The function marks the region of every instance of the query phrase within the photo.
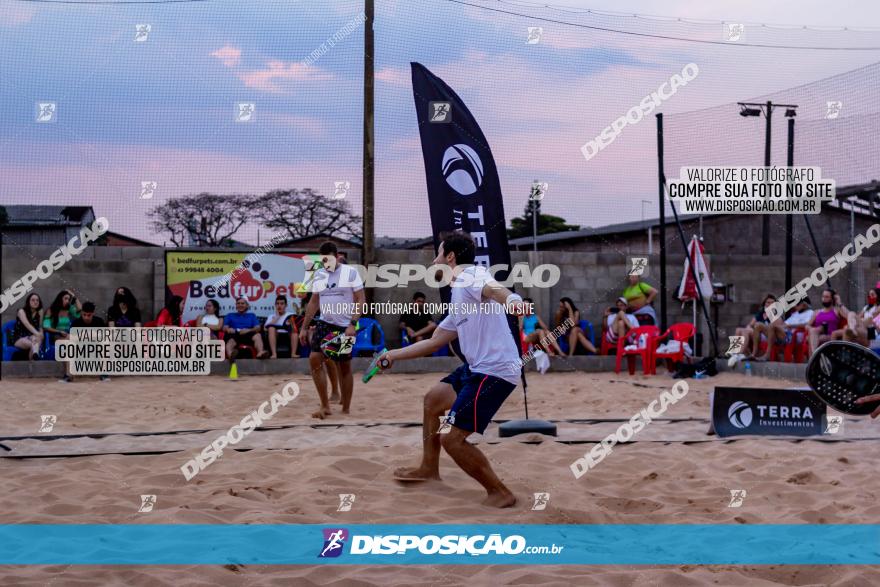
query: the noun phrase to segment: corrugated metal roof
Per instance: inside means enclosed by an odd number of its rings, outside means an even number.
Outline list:
[[[95,215],[91,206],[67,206],[45,205],[6,205],[6,209],[10,225],[31,225],[35,226],[46,225],[73,225],[80,226],[94,219]]]

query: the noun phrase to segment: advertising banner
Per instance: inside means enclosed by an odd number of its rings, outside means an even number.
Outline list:
[[[825,429],[826,406],[815,398],[810,392],[793,389],[775,389],[732,387],[719,387],[715,388],[711,398],[713,427],[719,437],[743,435],[782,435],[803,436],[822,435]]]
[[[221,316],[235,311],[235,299],[242,296],[249,300],[251,312],[262,318],[273,314],[276,295],[286,295],[289,311],[296,312],[306,292],[304,285],[311,275],[313,264],[319,260],[319,255],[302,253],[264,253],[256,260],[246,260],[250,252],[167,251],[166,256],[166,295],[180,295],[185,301],[183,316],[184,323],[203,313],[207,299],[215,299],[220,306]]]

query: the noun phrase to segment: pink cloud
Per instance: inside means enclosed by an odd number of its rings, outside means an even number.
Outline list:
[[[235,67],[239,64],[241,55],[241,49],[227,45],[211,53],[211,56],[218,58],[226,67]]]
[[[11,27],[29,23],[37,11],[37,7],[24,4],[24,3],[13,2],[0,5],[0,26]]]
[[[408,87],[411,82],[409,72],[399,68],[386,67],[375,73],[375,79],[387,83],[398,86]]]
[[[285,89],[280,82],[301,81],[325,81],[333,79],[332,75],[309,64],[298,62],[287,62],[276,59],[266,61],[264,68],[245,70],[238,70],[235,74],[246,87],[274,94],[285,93]],[[232,69],[237,69],[241,63],[242,52],[240,48],[227,45],[214,51],[210,55],[220,60],[225,67]]]
[[[324,125],[322,120],[318,118],[305,116],[286,114],[264,114],[263,116],[270,122],[302,131],[311,137],[315,138],[325,135],[325,130]]]
[[[266,63],[266,68],[239,73],[238,77],[247,87],[271,93],[284,93],[284,88],[277,82],[304,81],[325,81],[333,79],[332,75],[313,66],[299,62],[293,62],[287,63],[280,60],[273,60]]]

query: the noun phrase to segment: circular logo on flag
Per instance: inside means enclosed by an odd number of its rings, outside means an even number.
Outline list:
[[[483,165],[476,151],[468,145],[462,144],[457,144],[448,148],[443,155],[442,166],[442,172],[449,186],[461,195],[471,195],[477,191],[483,181]]]
[[[735,401],[730,407],[728,411],[728,417],[730,422],[734,427],[742,429],[747,427],[752,423],[753,415],[752,411],[749,405],[742,401]]]

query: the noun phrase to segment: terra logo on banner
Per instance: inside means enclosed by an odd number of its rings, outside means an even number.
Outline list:
[[[442,161],[442,171],[448,185],[461,195],[470,195],[476,192],[482,183],[483,175],[483,164],[475,150],[466,144],[456,144],[445,151]]]
[[[821,435],[825,429],[826,408],[824,404],[811,398],[809,392],[793,389],[777,389],[722,387],[717,387],[711,396],[713,427],[719,437],[739,435],[789,435],[800,436]]]

